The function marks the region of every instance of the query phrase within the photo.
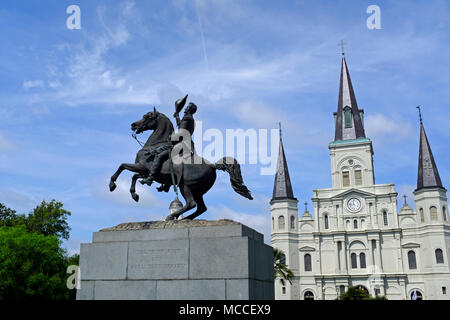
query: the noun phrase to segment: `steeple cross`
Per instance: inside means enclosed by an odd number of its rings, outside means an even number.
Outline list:
[[[407,196],[405,195],[403,195],[404,200],[404,204],[406,207],[407,203]]]
[[[307,207],[308,203],[305,201],[304,206],[305,204],[305,212],[309,211],[307,209]]]
[[[344,55],[344,46],[345,44],[342,39],[338,45],[341,46],[342,55]]]
[[[282,140],[282,133],[281,122],[277,122],[277,123],[279,127],[279,132],[280,140]]]
[[[419,115],[420,123],[422,123],[422,116],[420,107],[422,107],[420,105],[416,107],[418,109]]]

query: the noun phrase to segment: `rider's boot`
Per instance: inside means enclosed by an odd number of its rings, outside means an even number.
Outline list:
[[[154,175],[151,173],[150,173],[147,178],[140,180],[141,185],[142,184],[146,184],[150,186],[151,186],[152,183],[154,179]]]

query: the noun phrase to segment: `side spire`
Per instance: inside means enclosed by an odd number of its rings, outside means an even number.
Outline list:
[[[344,53],[342,50],[342,58],[338,104],[338,108],[335,114],[335,141],[344,140],[351,140],[361,138],[366,138],[362,119],[360,113],[364,111],[359,109],[357,103],[352,84]],[[341,44],[343,46],[342,41]]]
[[[295,199],[292,188],[286,159],[284,149],[281,132],[281,123],[278,123],[280,132],[279,149],[277,164],[277,170],[275,176],[272,200],[281,199]]]
[[[425,188],[429,188],[436,187],[443,188],[440,176],[433,156],[429,142],[427,138],[422,119],[422,115],[420,110],[420,106],[418,106],[420,122],[420,132],[419,153],[418,170],[417,187],[416,191]]]

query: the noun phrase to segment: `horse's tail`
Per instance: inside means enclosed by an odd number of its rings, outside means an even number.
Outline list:
[[[232,187],[234,191],[243,196],[251,200],[253,199],[251,193],[245,185],[244,185],[239,163],[238,164],[237,160],[231,157],[224,157],[212,165],[215,169],[228,172],[230,176],[230,180]]]

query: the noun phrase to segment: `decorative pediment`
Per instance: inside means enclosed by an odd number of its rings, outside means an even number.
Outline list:
[[[375,194],[373,193],[368,192],[360,190],[361,189],[352,188],[350,189],[345,191],[341,193],[334,196],[332,197],[335,198],[342,198],[349,194],[353,193],[359,195],[360,195],[363,197],[375,197]]]
[[[315,248],[308,246],[302,246],[304,247],[300,247],[299,250],[299,251],[306,252],[304,251],[308,252],[315,251]]]
[[[416,248],[420,247],[420,244],[418,243],[413,242],[409,242],[404,244],[403,243],[402,248]]]

